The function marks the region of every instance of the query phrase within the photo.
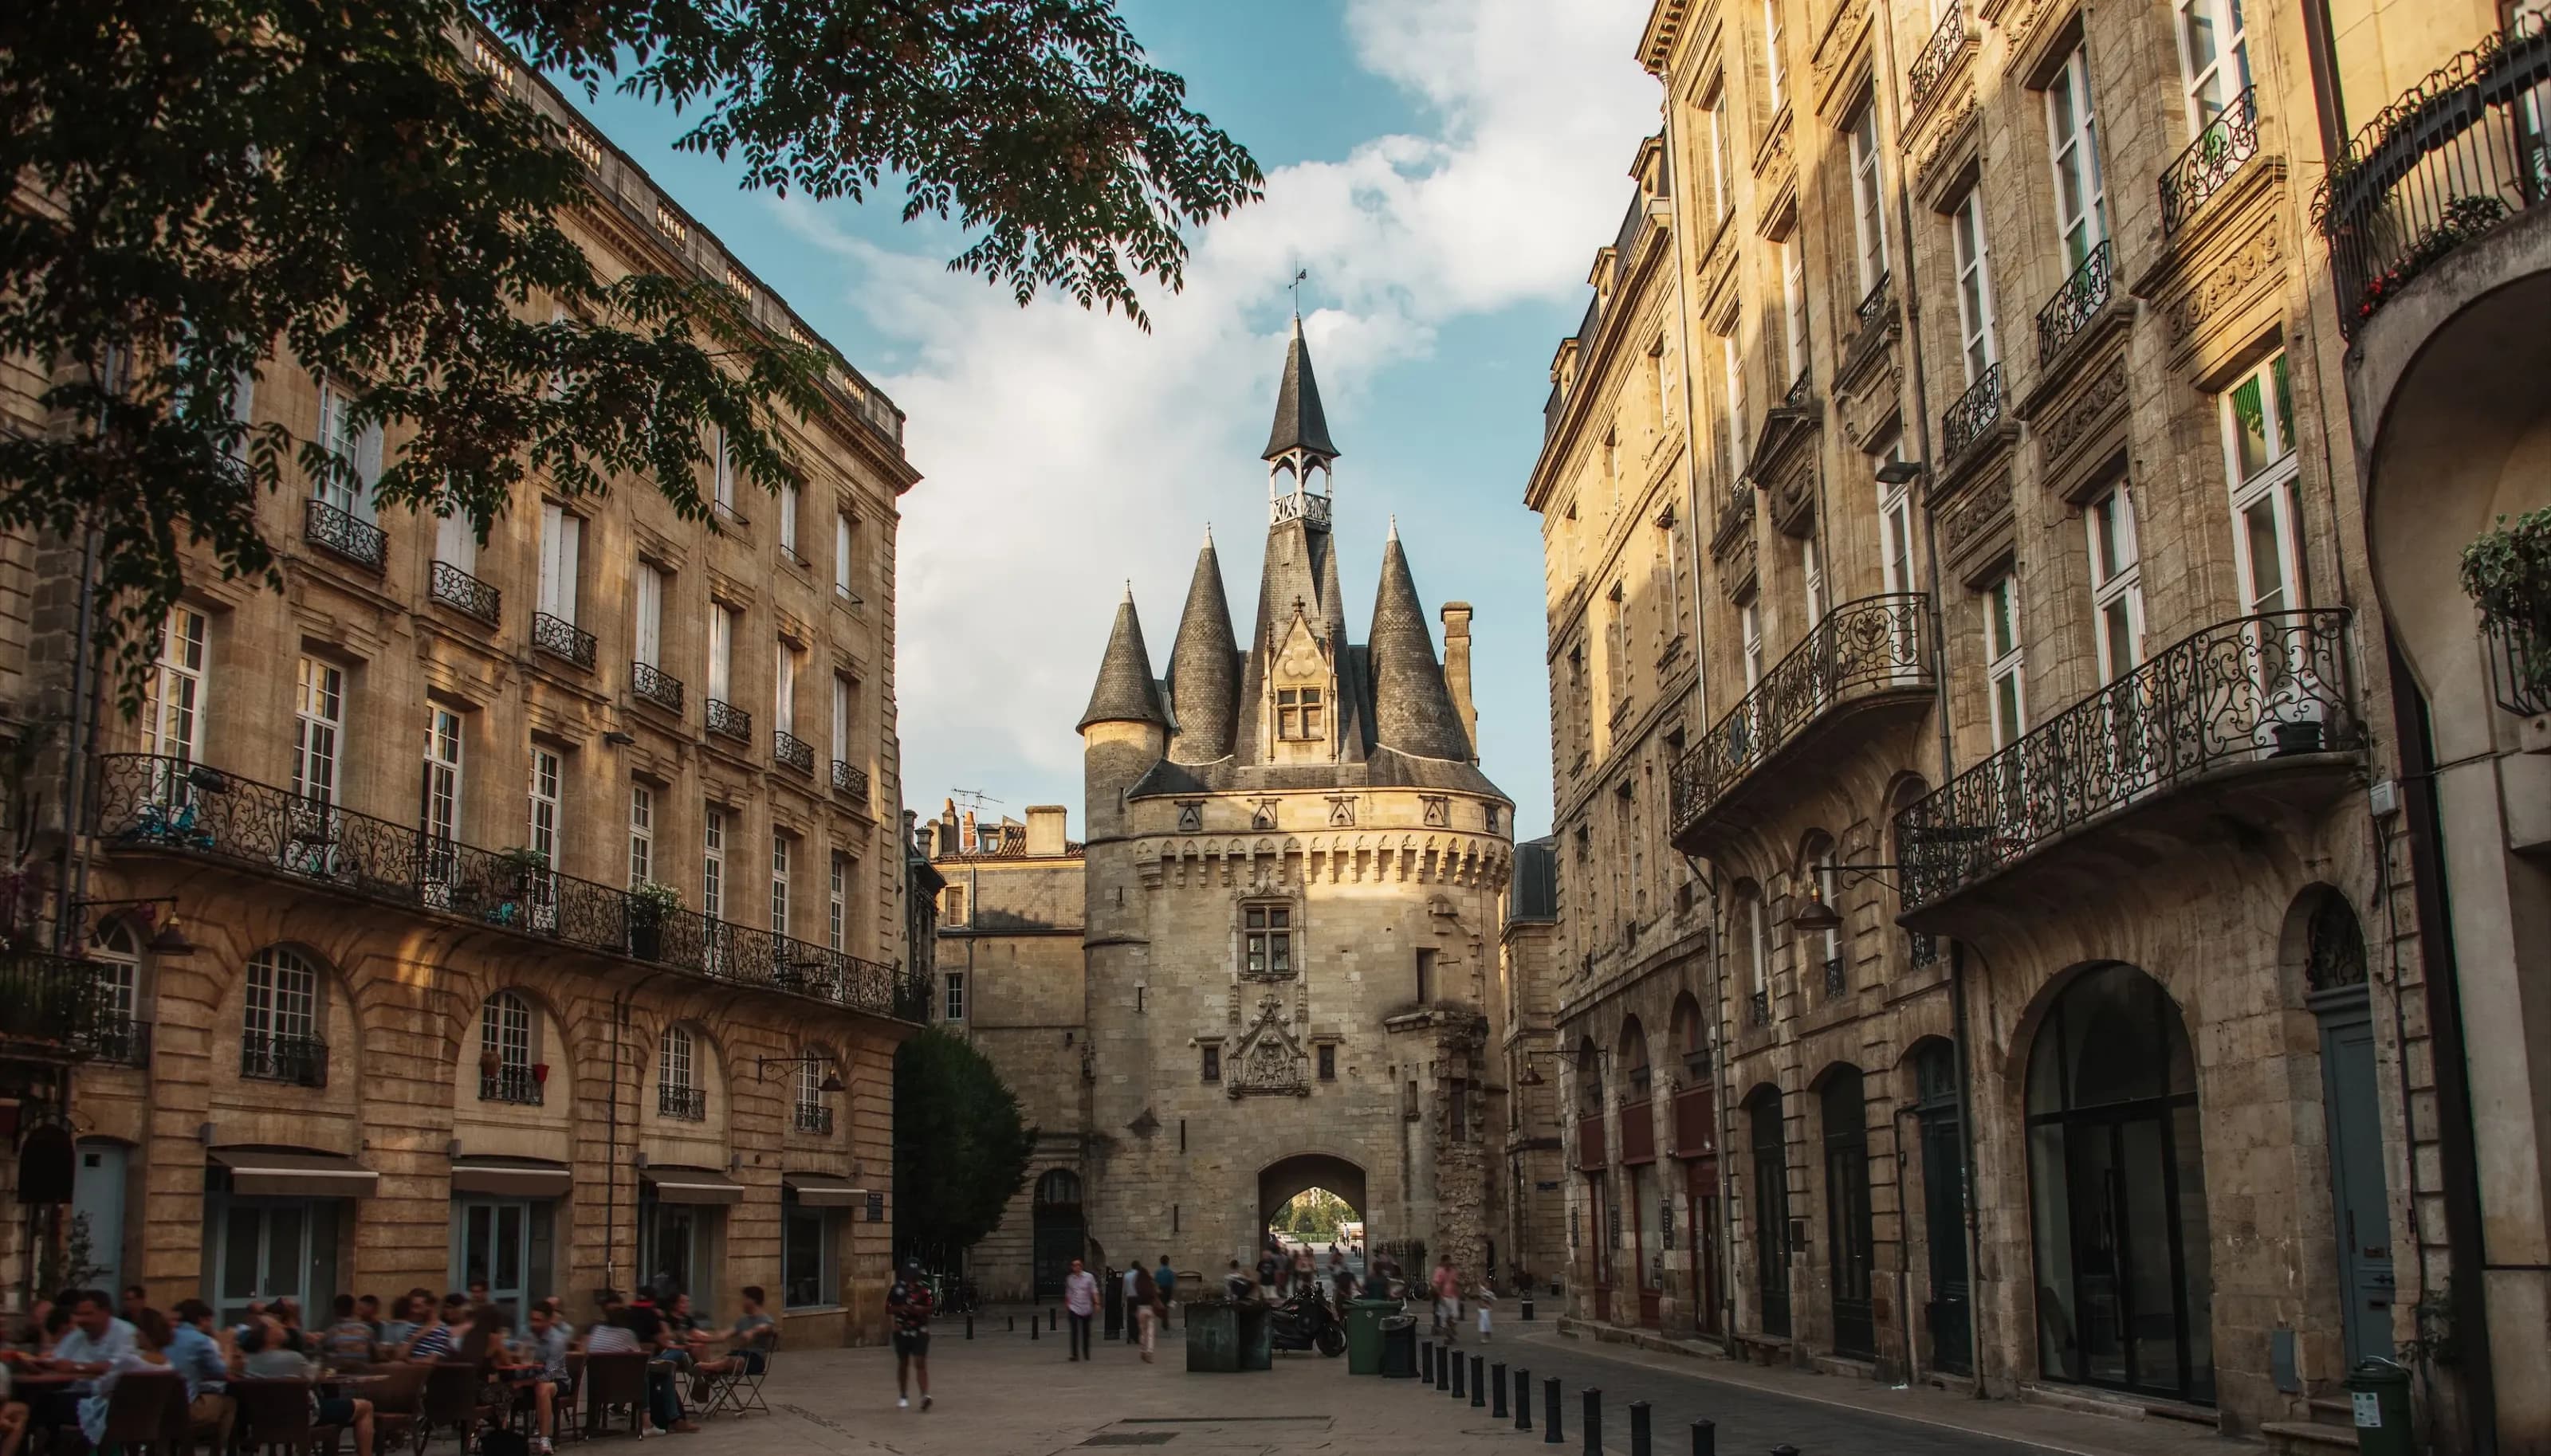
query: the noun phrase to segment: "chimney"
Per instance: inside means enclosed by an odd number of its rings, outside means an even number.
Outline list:
[[[1474,610],[1467,602],[1447,602],[1440,611],[1445,639],[1443,670],[1446,687],[1462,723],[1464,732],[1470,746],[1470,762],[1479,763],[1476,710],[1472,692],[1470,624]]]
[[[1032,857],[1058,857],[1066,852],[1067,807],[1062,805],[1029,806],[1026,812],[1026,854]]]
[[[944,801],[937,841],[937,853],[942,856],[957,853],[962,847],[959,838],[958,815],[952,798]]]
[[[976,818],[973,810],[969,809],[964,813],[963,820],[962,837],[959,842],[963,850],[973,853],[978,847]]]

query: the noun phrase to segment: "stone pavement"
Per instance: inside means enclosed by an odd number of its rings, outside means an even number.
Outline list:
[[[1716,1419],[1720,1456],[1759,1456],[1785,1441],[1806,1456],[2233,1456],[2262,1449],[2174,1422],[2114,1419],[2011,1402],[1978,1402],[1931,1389],[1891,1390],[1854,1381],[1589,1346],[1545,1328],[1462,1350],[1531,1368],[1537,1396],[1529,1434],[1417,1382],[1348,1377],[1344,1361],[1280,1354],[1274,1373],[1246,1376],[1187,1376],[1181,1339],[1163,1340],[1158,1363],[1146,1366],[1126,1345],[1099,1343],[1093,1362],[1071,1364],[1061,1338],[987,1332],[969,1343],[952,1327],[937,1333],[933,1363],[935,1409],[895,1409],[892,1355],[883,1349],[786,1351],[765,1389],[774,1414],[714,1419],[700,1436],[671,1437],[660,1456],[1040,1456],[1151,1447],[1168,1456],[1295,1456],[1331,1452],[1370,1456],[1515,1456],[1582,1452],[1581,1388],[1603,1389],[1605,1452],[1629,1451],[1628,1401],[1652,1402],[1657,1456],[1685,1456],[1693,1417]],[[1549,1375],[1563,1379],[1564,1443],[1544,1443],[1538,1384]]]

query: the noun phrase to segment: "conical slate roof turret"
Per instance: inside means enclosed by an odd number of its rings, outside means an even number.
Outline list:
[[[1299,319],[1296,313],[1269,443],[1261,458],[1273,462],[1296,450],[1325,463],[1338,457],[1340,452],[1331,440]]]
[[[1382,745],[1414,756],[1468,762],[1471,746],[1443,678],[1426,621],[1394,524],[1383,554],[1374,619],[1368,641],[1375,707],[1375,738]]]
[[[1208,763],[1232,755],[1240,686],[1239,654],[1216,551],[1208,531],[1198,557],[1173,643],[1170,669],[1171,694],[1178,729],[1169,757],[1179,763]]]
[[[1129,586],[1120,604],[1090,701],[1076,728],[1084,729],[1096,723],[1131,722],[1167,726],[1167,719],[1158,697],[1147,648]]]

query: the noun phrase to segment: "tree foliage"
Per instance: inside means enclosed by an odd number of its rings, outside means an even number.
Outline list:
[[[1109,0],[36,0],[0,7],[0,167],[20,188],[0,217],[0,350],[41,370],[48,430],[0,436],[0,528],[98,533],[105,645],[123,652],[126,703],[135,703],[153,627],[179,592],[184,543],[205,547],[224,574],[278,580],[255,506],[290,481],[361,485],[356,461],[280,425],[237,419],[239,388],[282,357],[328,379],[351,400],[342,436],[395,427],[398,444],[371,485],[377,505],[488,524],[533,474],[568,497],[643,478],[691,520],[706,518],[694,479],[721,431],[745,478],[774,490],[794,467],[778,422],[821,408],[823,360],[755,327],[720,282],[693,276],[599,274],[558,221],[587,196],[584,167],[505,71],[474,63],[473,27],[486,24],[539,66],[596,95],[604,85],[680,109],[693,121],[680,146],[743,161],[745,186],[858,200],[898,178],[904,218],[952,217],[975,236],[951,266],[1007,286],[1023,305],[1045,287],[1147,324],[1135,284],[1182,285],[1183,232],[1258,196],[1260,173],[1244,149],[1185,104],[1181,80],[1149,64]]]
[[[1357,1213],[1340,1196],[1323,1188],[1312,1188],[1294,1196],[1271,1218],[1270,1227],[1274,1232],[1290,1236],[1306,1244],[1323,1244],[1337,1242],[1342,1224],[1355,1219]]]
[[[1006,1204],[1025,1184],[1036,1131],[1025,1123],[1018,1101],[987,1058],[964,1037],[934,1025],[898,1048],[895,1077],[894,1138],[898,1238],[905,1252],[943,1261],[975,1243],[999,1226]]]

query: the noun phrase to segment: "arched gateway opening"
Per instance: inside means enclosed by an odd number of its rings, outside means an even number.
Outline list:
[[[1360,1276],[1371,1233],[1366,1173],[1352,1161],[1329,1154],[1300,1154],[1270,1165],[1259,1174],[1260,1227],[1267,1236],[1310,1247],[1319,1268],[1326,1270],[1329,1238],[1312,1236],[1306,1230],[1316,1223],[1336,1227],[1335,1241]],[[1348,1223],[1364,1234],[1349,1251]],[[1325,1198],[1304,1198],[1317,1193]]]

